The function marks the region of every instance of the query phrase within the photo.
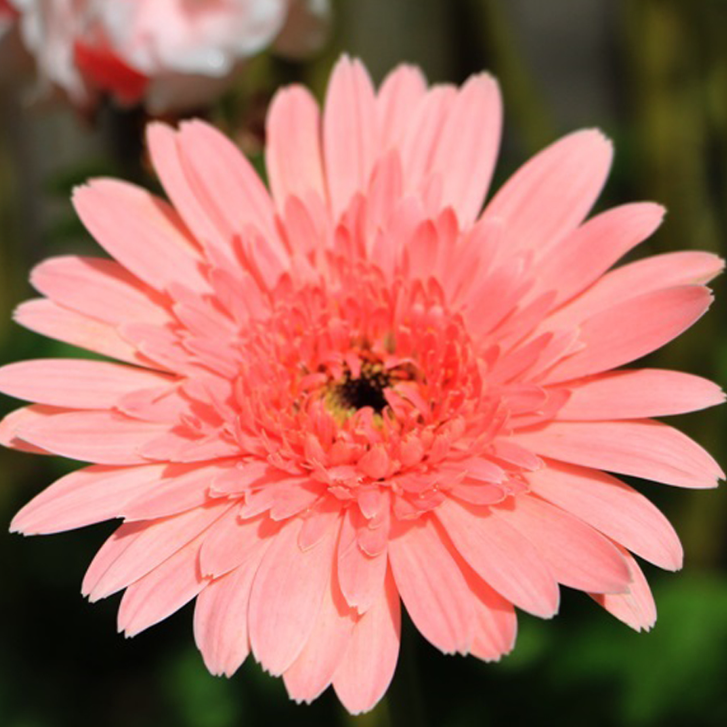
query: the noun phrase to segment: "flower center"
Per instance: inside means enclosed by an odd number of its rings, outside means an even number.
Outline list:
[[[346,371],[344,378],[334,389],[333,395],[337,403],[344,408],[357,410],[366,407],[372,408],[379,415],[388,404],[383,391],[391,384],[391,377],[380,365],[365,363],[361,368],[359,376],[354,378],[349,370]]]

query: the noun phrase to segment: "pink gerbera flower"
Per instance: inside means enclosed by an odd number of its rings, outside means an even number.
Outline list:
[[[268,119],[267,161],[271,194],[233,144],[203,122],[150,126],[148,140],[153,163],[172,205],[123,181],[96,180],[75,191],[74,204],[86,227],[114,259],[65,257],[48,260],[34,270],[31,282],[46,298],[20,305],[16,320],[35,331],[122,361],[46,360],[15,363],[0,370],[0,389],[36,404],[10,414],[1,429],[9,445],[95,463],[54,483],[16,515],[12,528],[25,534],[52,533],[116,517],[125,521],[96,555],[82,589],[94,601],[124,589],[118,627],[133,636],[195,598],[194,635],[210,672],[231,675],[251,653],[271,674],[282,675],[292,699],[310,701],[331,684],[350,712],[367,711],[381,698],[394,672],[399,648],[400,601],[424,637],[442,651],[496,660],[514,646],[517,608],[547,618],[558,611],[559,584],[582,590],[636,630],[653,626],[656,612],[646,580],[629,551],[665,569],[679,569],[683,557],[678,537],[663,515],[640,494],[603,470],[690,488],[713,487],[723,472],[704,450],[677,430],[651,419],[721,403],[719,387],[694,375],[655,369],[613,370],[662,346],[694,323],[710,305],[706,282],[723,268],[717,256],[699,252],[669,253],[608,270],[659,226],[664,210],[653,203],[625,204],[584,221],[608,175],[612,145],[597,131],[581,131],[560,140],[526,163],[481,211],[500,142],[501,104],[497,84],[487,75],[474,76],[462,87],[428,87],[418,69],[400,66],[376,92],[361,64],[343,57],[333,73],[322,116],[304,88],[286,88],[275,97]]]

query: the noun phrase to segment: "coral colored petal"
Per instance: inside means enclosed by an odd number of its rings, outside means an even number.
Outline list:
[[[495,516],[489,509],[480,508],[477,513],[450,500],[445,500],[437,509],[436,514],[463,559],[495,590],[523,610],[545,618],[551,617],[557,612],[559,604],[559,592],[557,584],[545,560],[532,544],[503,520]]]
[[[314,627],[324,594],[330,580],[335,539],[335,528],[330,529],[324,539],[311,549],[303,551],[298,544],[301,522],[296,520],[289,523],[273,540],[256,575],[251,594],[249,622],[250,640],[256,658],[272,675],[279,675],[288,669],[301,653]]]
[[[712,300],[709,290],[701,286],[685,286],[655,291],[637,296],[606,309],[585,320],[580,326],[579,341],[584,348],[553,367],[544,379],[548,383],[556,383],[608,370],[635,360],[661,347],[682,333],[692,325],[706,312]]]
[[[220,240],[225,243],[225,248],[231,244],[234,235],[239,235],[250,225],[265,236],[266,244],[277,254],[281,253],[281,243],[275,227],[273,205],[267,190],[250,163],[230,140],[213,127],[201,121],[195,120],[183,123],[179,131],[178,141],[192,184],[208,215],[221,232]]]
[[[128,637],[132,637],[174,613],[200,593],[206,584],[198,570],[197,555],[200,545],[199,538],[179,550],[167,560],[145,576],[128,587],[120,603],[118,615],[118,628]]]
[[[171,317],[165,306],[164,299],[132,275],[116,261],[100,258],[73,256],[64,256],[46,259],[31,271],[31,284],[41,293],[60,305],[92,318],[114,325],[135,321],[154,322],[161,324],[169,322]]]
[[[200,243],[221,246],[228,244],[229,240],[222,236],[219,227],[214,224],[204,207],[185,167],[186,162],[180,149],[178,132],[165,124],[158,122],[152,122],[147,127],[147,142],[152,162],[166,193],[182,218]]]
[[[63,359],[42,359],[19,362],[0,368],[0,392],[17,398],[53,406],[83,409],[108,409],[114,407],[122,397],[140,389],[158,387],[173,381],[169,377],[142,369],[95,361]]]
[[[355,514],[355,508],[349,508],[343,520],[337,554],[338,577],[343,595],[350,606],[356,608],[359,613],[363,613],[370,608],[374,600],[381,590],[387,567],[387,555],[385,551],[373,557],[364,553],[357,541],[357,529],[367,527],[368,522],[361,516]]]
[[[665,516],[646,498],[635,490],[614,478],[599,471],[556,462],[549,462],[545,468],[527,475],[531,491],[579,518],[629,550],[660,567],[670,570],[677,570],[682,567],[683,551],[678,536]]]
[[[206,289],[207,285],[199,270],[201,258],[176,212],[166,202],[131,184],[109,179],[98,179],[74,191],[73,202],[79,216],[90,233],[111,255],[141,280],[157,290],[164,291],[173,282],[183,283],[193,289]]]
[[[376,100],[378,123],[380,131],[380,146],[383,153],[399,144],[409,122],[412,109],[418,105],[426,94],[426,80],[418,67],[402,64],[386,76],[379,89]]]
[[[139,353],[137,349],[122,338],[114,327],[57,305],[49,300],[39,299],[25,302],[14,311],[14,318],[17,323],[39,334],[113,358],[131,363],[149,366],[151,361]]]
[[[106,553],[103,547],[90,566],[82,590],[94,601],[104,598],[128,586],[152,571],[192,541],[222,515],[231,506],[226,501],[187,512],[167,519],[125,524],[106,542],[111,543]]]
[[[341,593],[336,579],[332,578],[325,592],[315,625],[306,645],[297,659],[282,675],[290,698],[298,702],[312,703],[330,684],[337,668],[341,662],[349,645],[356,620],[355,612],[346,603]],[[382,581],[379,593],[384,589]]]
[[[514,498],[510,507],[506,504],[493,509],[493,513],[533,543],[547,563],[556,580],[564,585],[586,591],[612,593],[621,593],[627,589],[630,579],[629,569],[615,546],[595,530],[567,512],[536,498],[524,494]]]
[[[31,405],[13,411],[0,420],[0,442],[3,446],[21,451],[38,454],[50,454],[49,451],[26,442],[18,436],[18,430],[48,419],[61,413],[67,412],[69,410],[41,405]]]
[[[573,464],[602,469],[687,488],[716,488],[718,479],[724,478],[724,474],[711,456],[695,442],[679,431],[656,421],[635,420],[618,422],[554,422],[543,428],[514,434],[513,439],[541,455]]]
[[[174,515],[209,503],[209,492],[213,478],[223,472],[228,471],[231,465],[223,462],[207,464],[171,464],[167,465],[160,480],[153,489],[140,494],[123,507],[121,513],[126,521],[155,519]]]
[[[471,644],[473,615],[470,590],[453,556],[431,518],[421,517],[408,528],[402,527],[399,533],[393,532],[389,547],[389,558],[397,588],[412,620],[424,637],[444,653],[468,653]]]
[[[524,165],[505,183],[485,209],[482,219],[497,219],[503,222],[508,243],[515,248],[532,248],[543,252],[582,222],[594,203],[604,184],[612,159],[612,144],[598,131],[588,130],[570,134],[543,150]]]
[[[441,173],[443,180],[441,207],[451,206],[456,212],[460,225],[465,228],[470,225],[481,209],[491,180],[500,144],[502,121],[502,103],[498,83],[487,74],[479,74],[470,78],[457,94],[441,130],[431,163],[430,173]]]
[[[725,394],[717,384],[695,375],[669,370],[643,369],[614,371],[594,376],[583,381],[568,384],[570,396],[558,412],[557,418],[561,420],[605,420],[628,419],[675,415],[715,406],[725,401]]]
[[[99,466],[88,467],[61,478],[40,493],[16,514],[11,524],[11,530],[28,535],[54,533],[85,526],[108,519],[119,517],[126,504],[141,494],[152,490],[163,477],[165,466],[157,464],[126,468]]]
[[[370,609],[358,620],[346,653],[333,678],[333,685],[337,695],[347,710],[354,715],[371,710],[383,696],[391,681],[398,658],[400,642],[400,600],[390,570],[385,580],[384,588]]]
[[[258,541],[248,560],[242,565],[223,577],[208,584],[197,598],[194,616],[194,629],[195,641],[202,654],[206,666],[212,674],[231,676],[242,664],[249,654],[248,613],[250,595],[253,581],[260,563],[266,551],[268,542]]]
[[[537,284],[539,290],[553,290],[557,293],[552,305],[556,307],[588,287],[629,251],[649,237],[660,225],[665,212],[662,206],[651,203],[635,203],[613,208],[593,218],[569,235],[538,263]]]
[[[304,199],[312,192],[324,200],[326,193],[323,175],[320,136],[320,115],[317,103],[310,93],[303,87],[293,86],[277,92],[269,108],[266,125],[267,138],[266,153],[266,162],[272,193],[279,209],[283,209],[286,199],[291,195]]]
[[[359,61],[344,56],[335,66],[328,85],[323,116],[323,148],[328,192],[334,220],[342,213],[355,193],[364,189],[368,182],[373,165],[377,136],[374,89],[367,72]]]
[[[101,464],[118,465],[145,464],[149,462],[139,452],[143,446],[169,429],[169,425],[138,421],[112,411],[80,411],[59,414],[54,417],[26,424],[18,428],[17,436],[41,448],[73,459]]]
[[[649,631],[653,626],[656,620],[656,606],[649,586],[640,568],[636,562],[625,550],[623,554],[629,565],[632,577],[632,581],[628,593],[620,594],[591,594],[595,601],[617,618],[637,631]]]
[[[658,255],[621,266],[607,273],[587,290],[554,313],[546,322],[547,328],[553,330],[578,326],[584,320],[600,312],[637,296],[679,286],[705,284],[722,272],[725,262],[714,254],[694,251],[685,251]]]

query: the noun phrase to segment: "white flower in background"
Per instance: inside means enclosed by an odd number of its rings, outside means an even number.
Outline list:
[[[90,107],[100,92],[108,93],[122,105],[143,102],[152,113],[179,110],[205,104],[212,100],[227,86],[234,74],[246,60],[272,44],[281,54],[302,55],[319,47],[325,33],[329,9],[329,0],[141,0],[8,0],[22,15],[22,32],[26,44],[36,57],[42,87],[55,86],[62,88],[76,104]]]

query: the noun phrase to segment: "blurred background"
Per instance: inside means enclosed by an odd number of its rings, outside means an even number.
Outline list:
[[[117,597],[92,606],[79,596],[81,578],[95,551],[115,527],[113,523],[46,538],[0,535],[2,582],[0,589],[0,724],[4,727],[224,727],[274,724],[483,726],[503,723],[581,725],[727,725],[727,504],[724,491],[680,491],[638,481],[635,485],[667,513],[682,538],[687,556],[683,573],[666,574],[646,566],[660,613],[654,632],[636,635],[582,595],[564,589],[562,612],[552,623],[521,615],[517,648],[498,665],[440,655],[408,626],[403,630],[404,654],[388,696],[373,713],[356,719],[347,715],[329,692],[308,708],[289,703],[281,681],[264,675],[251,658],[232,680],[211,678],[193,644],[190,607],[129,642],[115,632]],[[341,50],[362,58],[377,82],[402,60],[421,65],[431,81],[462,82],[471,73],[487,68],[501,81],[506,111],[505,135],[496,186],[534,152],[572,129],[597,126],[616,141],[615,168],[598,208],[640,199],[658,200],[670,210],[664,227],[637,251],[637,256],[690,248],[727,253],[727,1],[713,0],[332,0],[328,42],[303,62],[292,62],[267,51],[250,59],[220,101],[200,111],[224,128],[259,163],[265,107],[277,84],[304,80],[321,97],[330,68]],[[68,347],[25,331],[10,322],[13,307],[33,294],[26,280],[31,266],[49,255],[98,252],[75,218],[68,200],[71,188],[91,175],[108,174],[149,183],[139,139],[145,113],[101,102],[91,114],[56,99],[28,100],[33,66],[7,46],[0,49],[0,362],[77,354]],[[727,291],[722,280],[716,282],[717,302],[710,314],[680,339],[652,357],[647,364],[685,370],[727,383]],[[0,530],[6,529],[16,509],[73,466],[67,461],[0,451]],[[727,465],[726,407],[671,420]],[[1,415],[17,405],[2,397]]]

